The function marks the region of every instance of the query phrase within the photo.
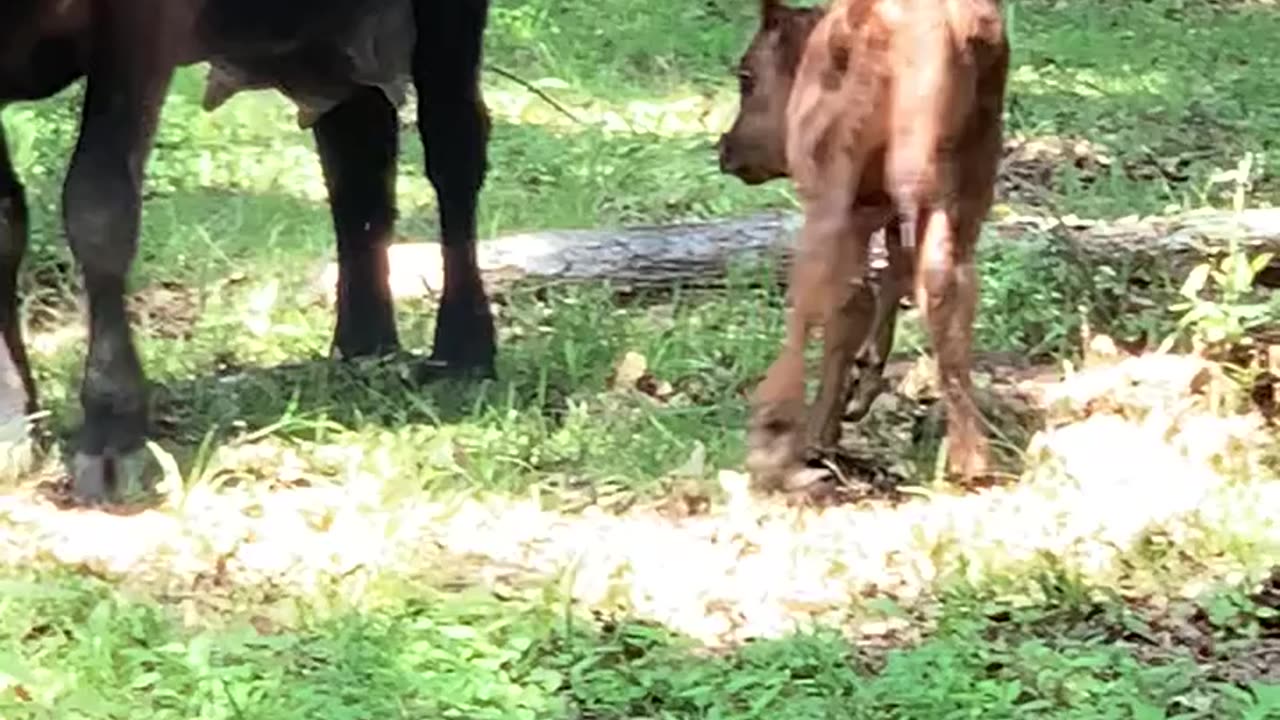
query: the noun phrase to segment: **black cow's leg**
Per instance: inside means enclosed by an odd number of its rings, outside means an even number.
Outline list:
[[[17,469],[15,463],[24,464],[26,457],[15,457],[14,452],[23,455],[30,449],[30,437],[27,431],[27,418],[36,408],[36,391],[21,333],[17,287],[18,272],[28,241],[26,196],[9,157],[3,126],[0,124],[0,332],[5,347],[0,351],[0,450],[5,456],[4,468]]]
[[[488,0],[417,0],[415,7],[417,38],[414,59],[414,73],[419,105],[419,126],[425,150],[427,174],[437,193],[442,231],[444,286],[434,339],[433,359],[446,363],[452,369],[492,376],[496,349],[493,319],[476,260],[476,206],[486,170],[486,147],[491,123],[481,97],[479,77]]]
[[[108,15],[96,31],[102,34],[89,74],[78,141],[64,185],[63,210],[66,233],[75,259],[82,270],[89,308],[89,344],[80,396],[84,414],[73,471],[73,495],[84,502],[112,499],[138,475],[147,419],[145,381],[125,310],[126,278],[136,252],[141,208],[141,184],[162,102],[174,67],[159,45],[164,42],[164,33],[130,33],[128,29],[145,27],[144,18],[122,10],[119,15]],[[155,3],[134,3],[115,6],[139,10]]]
[[[395,187],[398,144],[398,121],[394,107],[380,91],[368,87],[321,117],[314,130],[328,192],[337,239],[339,270],[337,293],[337,319],[333,348],[344,358],[392,353],[399,347],[388,277],[387,247],[391,241],[395,217]]]

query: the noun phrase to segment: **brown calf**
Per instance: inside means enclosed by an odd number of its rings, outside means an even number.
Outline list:
[[[838,442],[841,416],[856,421],[864,416],[881,390],[884,365],[892,348],[898,307],[910,284],[912,251],[902,246],[891,203],[882,189],[866,187],[857,200],[859,230],[869,235],[883,226],[890,272],[867,285],[866,291],[857,293],[841,309],[841,317],[828,332],[823,372],[810,435],[817,445],[829,446]],[[739,66],[742,106],[731,130],[719,142],[721,169],[752,186],[788,175],[785,168],[786,108],[801,56],[812,31],[825,12],[825,7],[793,8],[766,1],[761,26]],[[854,382],[841,393],[851,360],[857,369]],[[872,317],[872,331],[859,331],[855,324]]]
[[[804,203],[805,219],[790,277],[790,304],[784,346],[755,395],[747,464],[760,487],[785,486],[802,465],[805,442],[828,445],[838,439],[841,413],[851,391],[859,394],[855,415],[867,411],[879,373],[891,345],[897,302],[911,278],[936,353],[948,415],[948,468],[966,478],[985,473],[989,457],[970,380],[972,326],[978,297],[974,250],[982,221],[990,207],[1001,142],[1008,48],[997,0],[836,0],[828,10],[787,8],[777,0],[762,0],[762,23],[740,65],[741,107],[739,116],[720,144],[722,168],[751,184],[791,176]],[[824,351],[820,386],[805,438],[804,349],[812,326],[824,326]],[[885,224],[891,267],[876,289],[867,281],[868,238]],[[845,389],[848,367],[856,357],[864,368],[854,389]]]

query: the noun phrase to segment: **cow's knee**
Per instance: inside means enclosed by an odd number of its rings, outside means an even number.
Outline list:
[[[473,213],[479,193],[483,186],[488,168],[487,147],[491,129],[491,121],[487,108],[480,98],[445,90],[427,93],[420,91],[419,125],[424,147],[427,174],[440,199],[441,213],[450,220],[462,213]]]
[[[138,182],[128,168],[98,159],[90,155],[79,155],[73,161],[64,185],[63,200],[64,223],[68,241],[73,254],[85,273],[87,282],[122,280],[127,274],[136,252],[140,207]]]

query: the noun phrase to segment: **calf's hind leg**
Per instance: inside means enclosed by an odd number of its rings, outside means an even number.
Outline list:
[[[901,300],[911,287],[913,271],[913,250],[903,244],[900,222],[895,219],[885,226],[885,244],[889,258],[888,267],[880,279],[876,295],[875,316],[869,341],[863,343],[854,363],[854,376],[844,403],[844,420],[858,422],[868,413],[872,404],[883,390],[883,374],[894,343],[898,313]]]
[[[883,388],[883,372],[894,341],[899,302],[911,283],[911,256],[903,249],[897,221],[885,225],[885,242],[890,265],[875,283],[855,283],[824,331],[825,340],[821,380],[810,418],[810,442],[821,448],[831,448],[839,442],[842,420],[857,422],[865,416]],[[883,216],[866,214],[858,237],[852,239],[865,248],[875,227],[883,225]],[[847,271],[856,278],[866,272],[866,263],[858,257],[856,266]]]
[[[959,212],[955,224],[943,210],[931,209],[920,216],[923,224],[916,276],[917,301],[924,317],[936,355],[942,391],[947,413],[947,438],[948,470],[962,478],[969,479],[986,474],[989,463],[989,449],[981,427],[982,419],[974,399],[971,375],[972,355],[972,328],[976,311],[978,289],[975,252],[981,219],[972,212]]]
[[[419,105],[419,127],[424,147],[427,174],[438,196],[445,285],[437,318],[432,358],[445,364],[449,370],[493,376],[496,351],[494,322],[476,260],[476,208],[486,169],[486,152],[490,123],[479,89],[483,36],[487,19],[488,0],[415,0],[417,34],[413,67]]]
[[[319,119],[314,132],[328,191],[338,250],[337,317],[333,347],[342,358],[380,355],[396,351],[399,346],[389,282],[388,247],[391,241],[395,218],[395,188],[398,145],[398,119],[393,105],[380,91],[366,87]]]

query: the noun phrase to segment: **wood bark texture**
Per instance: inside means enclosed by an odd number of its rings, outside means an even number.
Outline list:
[[[479,242],[477,252],[482,275],[490,290],[499,293],[517,280],[551,284],[606,280],[620,292],[674,287],[723,287],[727,271],[735,262],[764,262],[775,268],[778,282],[783,282],[792,244],[803,219],[796,213],[765,213],[743,218],[720,221],[625,227],[614,229],[550,230],[517,234]],[[1025,242],[1037,235],[1068,244],[1081,263],[1155,262],[1174,272],[1184,272],[1207,255],[1225,251],[1233,233],[1247,253],[1277,253],[1257,281],[1269,287],[1280,286],[1280,207],[1240,212],[1198,212],[1182,215],[1101,222],[1016,216],[986,224],[982,246]],[[392,291],[396,298],[436,296],[442,287],[442,264],[438,245],[431,242],[399,242],[389,247]],[[317,280],[317,289],[332,297],[337,277],[337,263],[328,263]],[[877,274],[886,262],[879,232],[872,241],[872,271]]]

